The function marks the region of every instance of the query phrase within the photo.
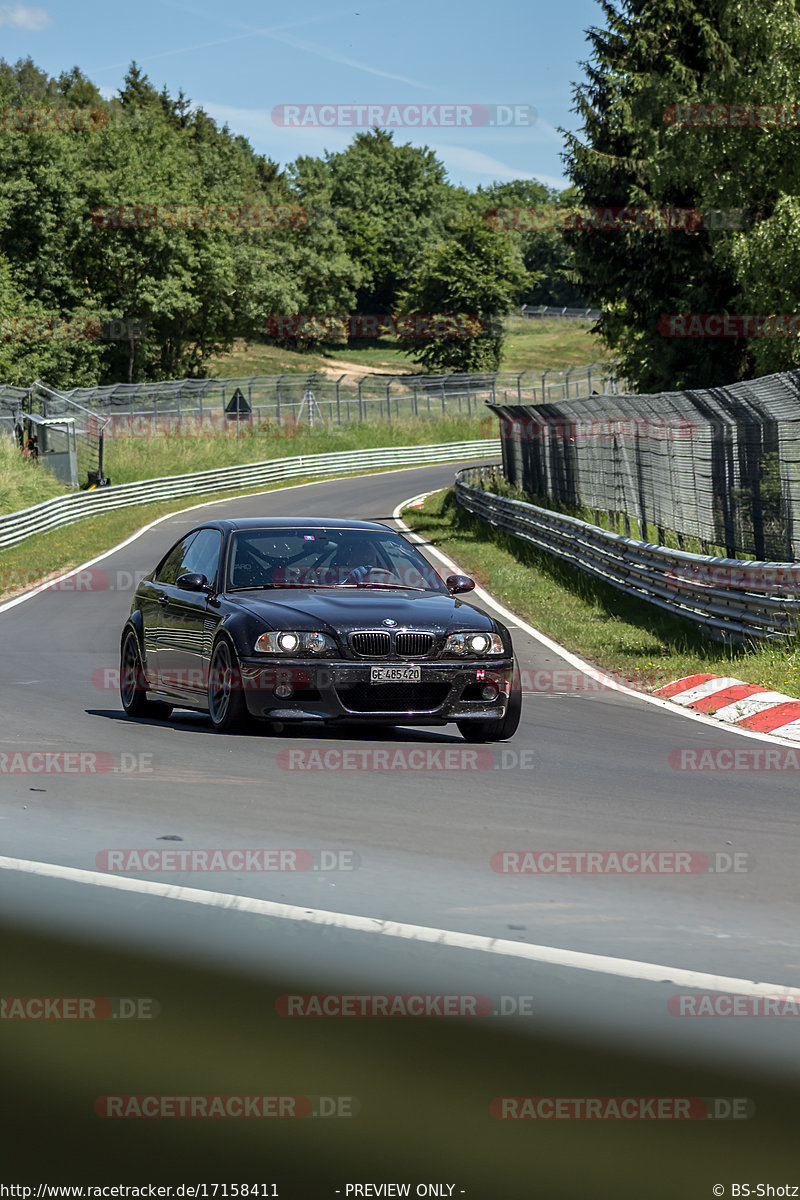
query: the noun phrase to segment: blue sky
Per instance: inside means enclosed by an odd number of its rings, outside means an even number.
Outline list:
[[[61,0],[43,4],[0,4],[0,56],[12,63],[27,56],[53,76],[77,64],[109,97],[120,87],[128,64],[134,58],[156,87],[184,93],[218,120],[249,139],[255,149],[283,165],[302,155],[346,148],[356,129],[315,126],[282,127],[274,122],[271,110],[280,104],[309,105],[530,105],[537,111],[534,125],[468,127],[462,117],[462,127],[397,128],[394,140],[429,146],[446,165],[451,182],[469,187],[515,178],[536,178],[552,186],[566,186],[558,126],[573,128],[571,85],[583,78],[579,63],[589,55],[584,30],[601,19],[596,0],[569,0],[564,4],[516,0],[412,0],[390,5],[373,0],[283,5],[243,0],[234,5],[213,1],[148,0],[111,4],[90,0]]]

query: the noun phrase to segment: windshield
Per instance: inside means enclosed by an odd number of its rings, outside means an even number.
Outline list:
[[[267,528],[237,531],[232,535],[227,562],[227,590],[275,588],[377,588],[447,592],[442,580],[422,556],[401,537],[389,531],[348,529],[298,529]]]

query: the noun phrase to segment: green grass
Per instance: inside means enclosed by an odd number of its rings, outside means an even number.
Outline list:
[[[642,601],[636,600],[497,530],[458,507],[453,489],[432,495],[420,510],[407,510],[403,518],[411,528],[451,556],[504,604],[562,645],[594,663],[649,690],[693,673],[728,675],[790,695],[800,692],[800,651],[794,641],[752,649],[727,647],[707,639],[695,626]]]
[[[32,536],[18,545],[0,552],[0,601],[31,588],[98,556],[158,517],[211,501],[215,502],[255,493],[252,485],[246,488],[185,497],[175,500],[134,506],[98,515],[46,533]],[[284,484],[261,485],[255,494],[280,489]],[[291,481],[291,486],[310,481],[302,477]],[[329,479],[338,477],[333,473]]]
[[[670,530],[664,530],[664,541],[660,540],[658,527],[647,521],[643,530],[637,518],[629,519],[629,529],[625,527],[624,514],[592,509],[584,505],[570,505],[562,503],[548,496],[529,495],[521,488],[508,482],[499,469],[487,481],[487,489],[495,493],[541,507],[560,514],[573,517],[607,531],[647,543],[698,555],[724,558],[728,557],[724,546],[702,541],[696,537],[684,536],[680,545],[676,534]],[[753,559],[753,555],[739,553],[736,557],[743,560]]]
[[[487,412],[487,416],[408,420],[387,424],[369,423],[347,426],[298,426],[291,420],[277,427],[267,421],[260,427],[242,425],[238,445],[234,430],[222,436],[206,437],[159,436],[148,438],[121,437],[106,444],[105,469],[115,485],[158,476],[180,474],[285,457],[390,446],[422,445],[498,436],[497,420]]]
[[[106,444],[104,469],[115,485],[163,476],[182,474],[285,457],[387,446],[420,445],[493,437],[498,435],[496,419],[488,413],[482,417],[426,418],[381,424],[375,423],[338,427],[297,425],[290,420],[278,426],[266,421],[259,428],[242,423],[238,443],[235,427],[221,436],[197,437],[177,435],[110,439]],[[24,457],[9,438],[0,437],[0,514],[15,511],[68,492],[47,470]]]
[[[115,484],[286,456],[387,445],[420,444],[498,435],[496,418],[455,417],[438,420],[426,417],[346,426],[296,426],[292,420],[283,423],[265,422],[257,429],[242,423],[237,444],[235,423],[222,436],[197,438],[178,436],[108,440],[104,468]],[[413,372],[413,364],[394,343],[380,341],[326,348],[322,353],[298,354],[275,346],[237,344],[231,354],[212,361],[210,373],[218,377],[310,371],[324,368],[339,374],[343,368],[330,366],[333,361],[350,364],[355,373],[384,369]],[[517,371],[570,367],[609,357],[584,323],[530,320],[511,317],[502,368]],[[0,514],[16,511],[68,491],[45,469],[24,459],[9,439],[0,437]]]
[[[237,340],[231,352],[208,360],[208,374],[216,378],[274,374],[323,370],[334,378],[346,369],[331,366],[332,362],[349,364],[354,373],[367,373],[377,370],[391,370],[403,374],[421,372],[410,357],[391,339],[361,340],[327,345],[316,352],[296,352],[280,346]],[[519,371],[577,366],[608,359],[611,355],[596,336],[589,332],[590,326],[582,322],[549,320],[542,321],[513,316],[508,319],[501,369]]]
[[[0,436],[0,513],[14,512],[30,507],[42,501],[61,494],[65,490],[54,476],[43,466],[21,453],[15,441],[10,437]]]

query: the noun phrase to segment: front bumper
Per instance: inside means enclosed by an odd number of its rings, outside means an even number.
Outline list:
[[[285,721],[298,720],[324,721],[359,720],[392,723],[436,724],[465,719],[498,719],[504,715],[513,676],[513,659],[462,662],[450,660],[321,660],[277,660],[251,659],[242,660],[242,683],[249,712],[256,717]],[[420,681],[413,683],[371,683],[371,667],[420,667]],[[496,688],[496,698],[488,699],[481,694],[486,687]]]

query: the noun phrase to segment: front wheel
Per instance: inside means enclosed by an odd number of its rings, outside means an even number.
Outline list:
[[[227,640],[220,640],[214,650],[209,673],[208,692],[208,705],[211,722],[216,730],[223,733],[231,733],[239,730],[245,725],[247,718],[247,709],[243,691],[241,671],[235,651]]]
[[[129,629],[125,636],[122,646],[120,665],[120,695],[123,707],[127,715],[134,718],[139,717],[168,718],[172,710],[172,706],[148,698],[137,637],[133,629]]]
[[[519,680],[519,673],[515,665],[514,677],[504,716],[498,719],[476,720],[466,720],[455,723],[465,741],[472,743],[504,741],[511,738],[517,730],[520,722],[522,710],[522,692]]]

